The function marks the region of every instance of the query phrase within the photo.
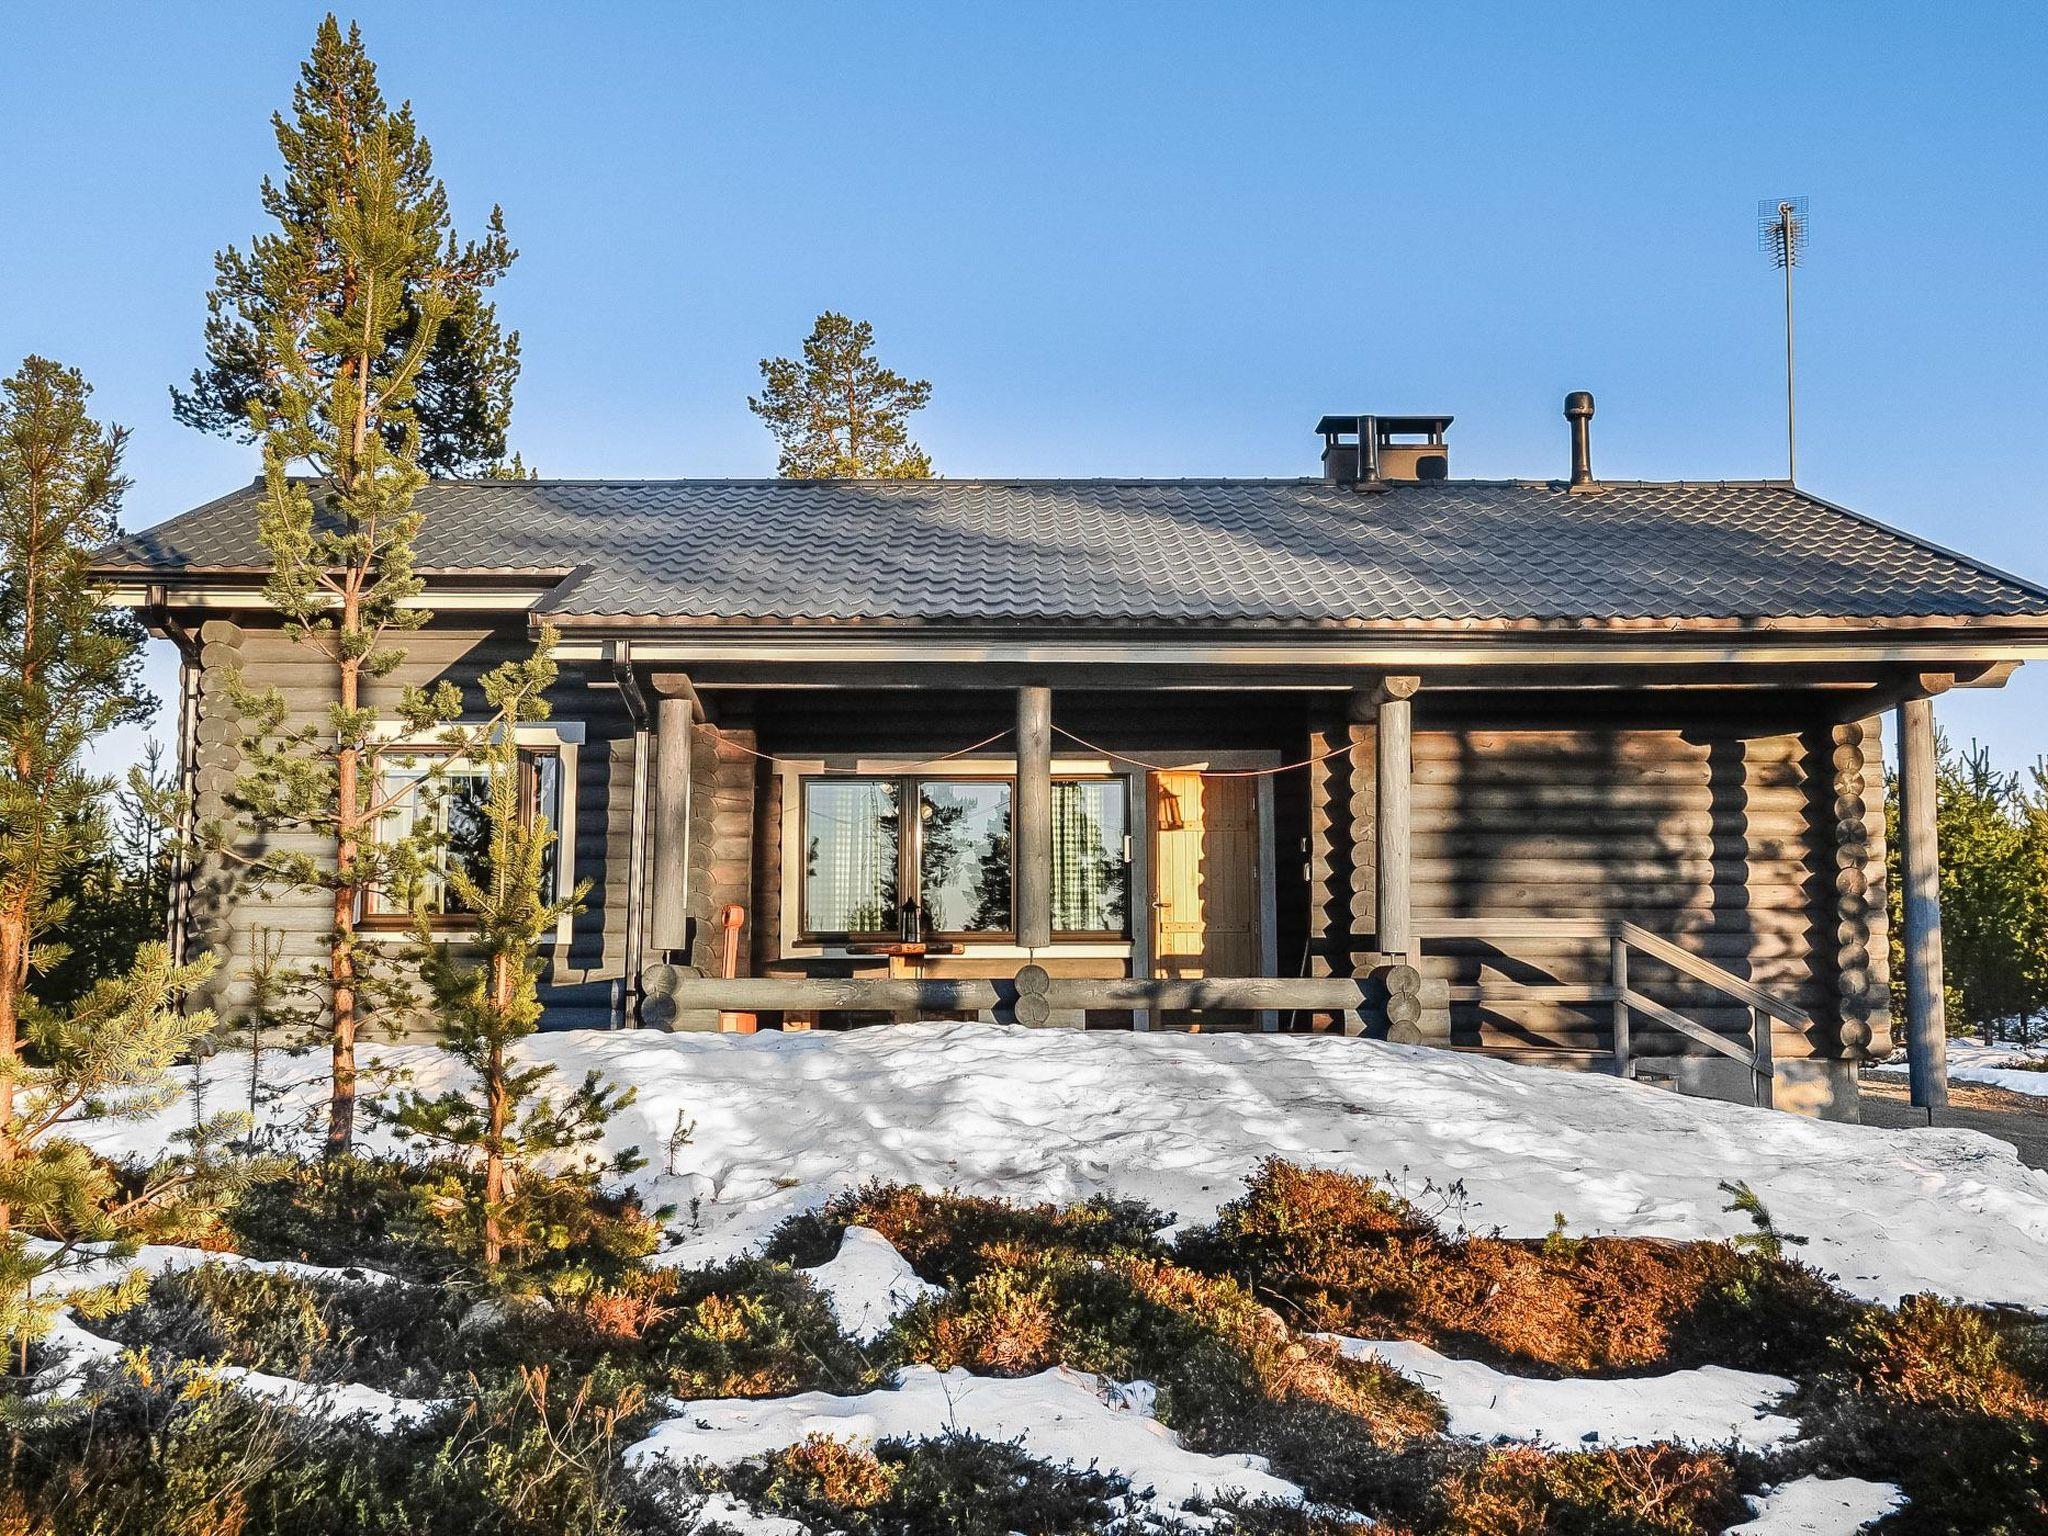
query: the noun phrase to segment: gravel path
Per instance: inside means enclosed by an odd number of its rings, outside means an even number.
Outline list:
[[[2015,1146],[2023,1162],[2035,1168],[2048,1168],[2048,1100],[1980,1085],[1952,1083],[1949,1107],[1936,1118],[1942,1127],[1980,1131]],[[1861,1081],[1863,1123],[1902,1130],[1926,1125],[1924,1113],[1910,1106],[1906,1082],[1898,1078],[1864,1073]]]

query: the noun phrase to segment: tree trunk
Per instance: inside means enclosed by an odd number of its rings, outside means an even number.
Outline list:
[[[356,843],[360,835],[359,748],[347,741],[338,749],[336,776],[337,823],[336,870],[329,961],[331,998],[331,1098],[326,1150],[329,1157],[346,1156],[352,1144],[357,1094],[356,1044],[358,1020],[354,957],[356,904],[361,893],[354,879]],[[350,660],[341,665],[340,707],[346,714],[358,706],[359,667]],[[344,604],[343,633],[354,633],[361,625],[353,593]]]
[[[0,918],[0,1167],[13,1163],[18,1151],[12,1134],[16,1097],[15,1074],[19,1067],[19,1003],[26,981],[28,948],[26,915],[17,901]],[[4,1239],[11,1227],[11,1208],[0,1202],[0,1241]]]
[[[505,1129],[509,1113],[503,1046],[494,1044],[490,1049],[486,1074],[487,1114],[483,1239],[483,1258],[486,1268],[494,1270],[502,1263],[503,1235],[500,1215],[506,1192]]]

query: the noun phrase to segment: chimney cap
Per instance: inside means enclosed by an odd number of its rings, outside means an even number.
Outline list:
[[[1594,397],[1589,391],[1575,390],[1566,395],[1564,403],[1564,413],[1567,418],[1591,418],[1595,413]]]
[[[1371,422],[1380,433],[1423,434],[1434,435],[1443,433],[1456,419],[1449,415],[1393,415],[1374,413],[1353,415],[1324,415],[1314,428],[1318,434],[1329,436],[1345,433],[1357,433],[1364,429],[1362,424]]]

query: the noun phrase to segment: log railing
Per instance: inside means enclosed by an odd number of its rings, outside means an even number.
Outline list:
[[[1145,978],[1053,977],[1040,965],[1025,964],[1014,977],[920,978],[784,976],[709,977],[675,966],[650,967],[642,1020],[667,1023],[682,1014],[864,1012],[910,1016],[972,1012],[1034,1026],[1093,1010],[1333,1013],[1352,1034],[1383,1023],[1401,1029],[1414,1025],[1418,999],[1440,1003],[1551,1003],[1610,1007],[1616,1071],[1624,1077],[1637,1075],[1631,1032],[1639,1017],[1744,1065],[1752,1075],[1757,1104],[1774,1103],[1773,1023],[1811,1032],[1815,1023],[1803,1010],[1638,924],[1614,919],[1424,919],[1414,936],[1424,946],[1453,939],[1503,947],[1519,941],[1584,941],[1601,945],[1607,962],[1604,982],[1534,983],[1500,980],[1458,985],[1423,981],[1415,964],[1378,956],[1359,977]],[[1636,960],[1650,960],[1714,989],[1747,1012],[1746,1042],[1713,1029],[1643,992]]]
[[[1434,919],[1418,926],[1421,941],[1463,940],[1503,946],[1521,940],[1580,940],[1604,942],[1609,976],[1605,984],[1504,982],[1455,985],[1448,990],[1451,1002],[1541,1002],[1610,1005],[1617,1074],[1634,1077],[1637,1059],[1632,1050],[1632,1025],[1636,1015],[1743,1064],[1752,1074],[1756,1103],[1766,1107],[1773,1105],[1775,1072],[1772,1032],[1774,1021],[1807,1032],[1815,1025],[1809,1014],[1728,970],[1626,919]],[[1652,960],[1714,989],[1747,1010],[1747,1045],[1704,1025],[1642,992],[1630,965],[1633,956]]]
[[[1389,992],[1385,975],[1350,978],[1099,978],[1050,976],[1042,966],[1027,964],[1013,977],[979,978],[784,977],[768,976],[725,978],[691,975],[673,966],[654,984],[663,990],[655,1018],[698,1012],[883,1012],[909,1015],[984,1012],[1022,1024],[1044,1025],[1056,1014],[1077,1015],[1088,1010],[1222,1010],[1257,1013],[1320,1012],[1344,1017],[1348,1032],[1356,1033],[1385,1016]]]

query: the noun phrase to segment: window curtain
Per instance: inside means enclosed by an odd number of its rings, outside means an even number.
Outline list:
[[[1128,880],[1123,848],[1126,831],[1126,792],[1122,781],[1055,781],[1052,787],[1052,923],[1055,932],[1120,933],[1126,929]]]
[[[897,905],[899,826],[897,787],[892,781],[812,782],[807,794],[807,920],[812,930],[823,933],[872,933],[888,931],[894,927]]]

